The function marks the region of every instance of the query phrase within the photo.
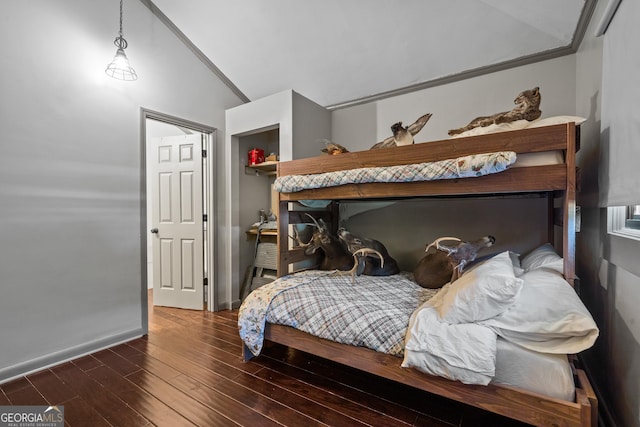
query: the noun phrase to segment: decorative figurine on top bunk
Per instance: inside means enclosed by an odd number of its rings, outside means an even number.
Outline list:
[[[539,109],[541,98],[539,87],[521,92],[514,100],[516,107],[509,111],[494,114],[490,116],[484,116],[478,117],[473,120],[466,126],[456,129],[449,130],[448,133],[451,136],[459,134],[478,127],[485,127],[494,124],[508,123],[520,120],[532,121],[541,117],[541,110]]]
[[[338,155],[344,153],[348,153],[349,151],[343,146],[337,143],[335,143],[327,139],[323,139],[319,141],[325,144],[325,148],[321,150],[322,152],[331,155]]]
[[[360,246],[352,245],[353,251],[348,250],[344,241],[331,234],[325,222],[321,219],[316,220],[313,216],[307,214],[312,221],[315,229],[311,238],[308,243],[302,243],[297,235],[293,237],[300,247],[305,247],[304,254],[310,256],[321,250],[322,254],[322,260],[317,268],[321,270],[337,270],[344,274],[350,274],[354,283],[356,276],[364,275],[383,276],[397,274],[399,269],[395,260],[391,258],[383,244],[376,240],[368,239],[360,240]],[[351,236],[349,232],[343,229],[345,236]],[[374,261],[374,256],[380,259]],[[391,264],[385,267],[386,262]]]
[[[413,136],[417,134],[424,126],[428,122],[432,115],[430,112],[418,118],[414,123],[407,127],[403,127],[401,122],[394,123],[391,127],[393,135],[378,143],[371,147],[371,149],[375,149],[399,146],[410,145],[414,143],[414,139]]]
[[[449,282],[453,282],[460,277],[466,265],[475,260],[479,251],[484,248],[492,246],[495,242],[495,237],[491,236],[485,236],[475,241],[466,242],[454,237],[442,237],[427,245],[425,251],[427,254],[418,263],[413,272],[416,283],[425,288],[433,289],[442,287]],[[454,245],[446,245],[442,243],[444,241],[457,241],[458,243]],[[432,247],[437,250],[434,252],[428,253]]]

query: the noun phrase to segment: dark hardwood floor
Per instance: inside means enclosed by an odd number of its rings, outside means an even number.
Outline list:
[[[524,425],[449,400],[400,385],[312,356],[277,345],[269,345],[260,357],[244,364],[241,357],[241,344],[237,330],[237,310],[211,313],[149,306],[149,335],[4,384],[0,386],[0,405],[64,405],[66,424],[70,426],[231,426],[235,425],[256,427],[282,425],[303,427],[318,425],[341,426],[502,426],[507,427]]]

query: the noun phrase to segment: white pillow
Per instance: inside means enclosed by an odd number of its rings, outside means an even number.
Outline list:
[[[554,116],[552,117],[544,118],[540,118],[532,121],[528,124],[527,128],[533,128],[554,125],[559,124],[563,124],[573,122],[577,125],[579,125],[586,121],[586,118],[581,117],[577,116]]]
[[[512,122],[497,124],[493,124],[483,127],[477,127],[461,133],[456,135],[452,135],[451,138],[455,138],[488,134],[522,129],[528,127],[530,122],[526,120],[518,120]]]
[[[533,128],[573,122],[577,125],[579,125],[587,119],[577,116],[554,116],[549,118],[538,119],[531,121],[523,120],[519,120],[511,122],[498,124],[494,124],[484,127],[477,127],[450,137],[454,138],[472,136],[502,132],[522,129],[527,128]]]
[[[521,261],[521,267],[526,271],[533,270],[540,267],[545,267],[550,268],[563,274],[564,265],[563,258],[558,255],[552,245],[548,243],[546,243],[535,249],[523,257]]]
[[[499,316],[480,322],[480,324],[491,327],[497,334],[505,339],[528,349],[545,353],[560,353],[571,354],[580,352],[592,346],[599,334],[598,329],[592,317],[574,290],[556,270],[543,267],[539,267],[524,273],[521,277],[524,282],[521,292],[515,304]]]
[[[493,317],[505,311],[515,302],[523,283],[521,279],[515,277],[512,261],[509,251],[506,251],[476,265],[464,273],[458,280],[445,286],[435,297],[430,300],[430,304],[435,307],[443,321],[452,324],[471,323]]]

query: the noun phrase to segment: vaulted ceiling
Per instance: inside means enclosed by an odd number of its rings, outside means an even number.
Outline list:
[[[254,100],[287,89],[292,89],[322,105],[335,108],[381,98],[513,66],[573,53],[581,40],[596,0],[275,0],[142,0],[209,64],[217,72],[221,73],[245,100]]]

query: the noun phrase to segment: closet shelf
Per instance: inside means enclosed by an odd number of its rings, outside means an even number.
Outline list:
[[[254,165],[249,166],[245,166],[245,173],[249,174],[264,175],[276,175],[276,172],[278,161],[267,161],[262,163]]]

